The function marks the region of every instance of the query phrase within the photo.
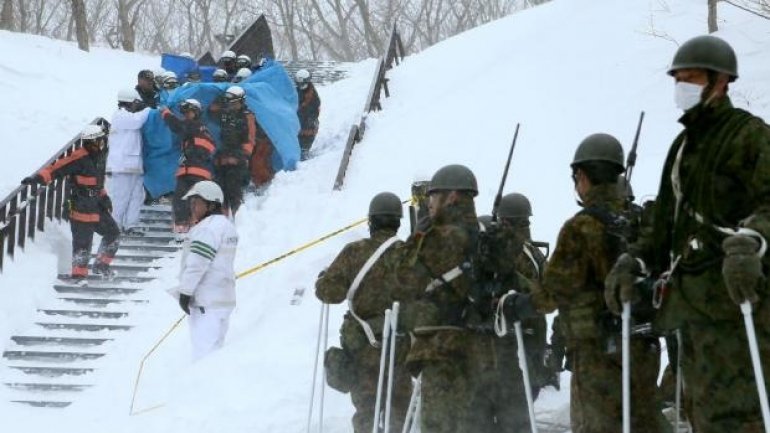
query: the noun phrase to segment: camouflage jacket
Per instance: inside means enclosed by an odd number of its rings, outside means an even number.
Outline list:
[[[383,242],[396,235],[396,231],[388,230],[378,230],[369,238],[347,244],[316,282],[316,295],[322,302],[330,304],[338,304],[344,302],[354,279],[368,259]],[[391,288],[387,283],[395,264],[394,253],[403,242],[397,240],[380,258],[371,268],[361,282],[352,301],[353,309],[358,316],[365,320],[377,317],[383,316],[385,310],[391,307],[394,300]],[[374,331],[381,332],[380,328]]]
[[[432,225],[427,231],[414,233],[405,243],[397,274],[397,297],[403,301],[402,325],[415,336],[408,358],[409,362],[450,359],[456,356],[465,356],[467,348],[466,332],[464,331],[466,310],[473,284],[471,276],[465,273],[450,281],[439,285],[431,291],[426,290],[429,284],[454,268],[467,263],[475,247],[478,230],[477,216],[472,201],[467,201],[445,209],[440,217],[433,221]]]
[[[560,321],[568,346],[574,345],[577,340],[594,339],[600,338],[603,332],[601,325],[602,318],[610,314],[606,307],[603,296],[604,279],[614,263],[617,255],[609,249],[604,223],[582,210],[566,222],[561,228],[553,254],[545,268],[542,284],[543,296],[549,300],[543,303],[543,297],[534,296],[535,307],[542,312],[550,312],[553,306],[550,302],[551,298],[559,308]],[[623,209],[623,203],[616,186],[613,184],[596,186],[591,189],[584,201],[584,207],[602,207],[619,212]]]
[[[682,256],[676,274],[700,275],[707,284],[700,287],[682,287],[674,292],[686,302],[671,302],[669,308],[679,310],[687,306],[692,307],[699,313],[719,320],[739,318],[723,284],[721,274],[721,242],[725,235],[716,230],[715,226],[731,228],[745,226],[754,229],[770,240],[770,128],[760,119],[743,110],[734,108],[727,96],[707,106],[699,105],[684,114],[679,120],[685,128],[674,141],[669,151],[662,174],[659,192],[653,210],[653,228],[641,238],[635,248],[655,274],[669,269],[672,257]],[[678,203],[675,191],[677,183],[682,195]],[[765,267],[767,273],[770,262],[766,256]],[[678,176],[678,183],[671,180]]]

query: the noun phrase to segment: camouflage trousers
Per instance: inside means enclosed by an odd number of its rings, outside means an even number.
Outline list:
[[[355,412],[352,421],[354,433],[371,433],[375,410],[379,372],[380,350],[367,345],[366,349],[356,352],[353,356],[354,381],[350,391],[352,402],[355,408]],[[412,387],[411,382],[411,377],[403,366],[401,361],[396,366],[396,374],[394,378],[391,411],[390,428],[391,432],[401,431],[411,396]],[[384,416],[386,392],[383,390],[381,408],[381,420]],[[405,352],[406,348],[400,343],[397,352]],[[387,374],[383,383],[387,384]]]
[[[725,321],[723,322],[689,323],[682,328],[683,357],[682,361],[685,389],[692,406],[688,413],[696,433],[759,433],[764,431],[757,390],[746,334],[743,323],[738,321]],[[765,375],[770,374],[770,330],[768,326],[769,318],[755,313],[755,324],[762,365]],[[736,311],[738,318],[740,313]]]
[[[521,370],[518,364],[517,344],[514,337],[499,338],[494,335],[475,334],[470,340],[469,364],[467,373],[470,395],[470,401],[463,426],[463,431],[483,433],[525,433],[530,431],[529,417]]]
[[[572,368],[571,395],[571,425],[573,433],[618,433],[622,428],[622,357],[620,351],[620,342],[618,337],[617,352],[608,355],[598,341],[592,340],[581,341],[579,345],[574,345],[569,354]],[[632,339],[630,348],[631,364],[631,430],[635,433],[652,433],[671,432],[671,427],[662,415],[659,399],[657,393],[657,377],[659,370],[660,345],[657,339],[641,339]]]
[[[467,366],[466,360],[462,359],[447,360],[424,362],[421,372],[421,398],[422,402],[421,415],[421,433],[465,433],[463,429],[458,428],[463,420],[468,406],[468,387],[466,370]]]

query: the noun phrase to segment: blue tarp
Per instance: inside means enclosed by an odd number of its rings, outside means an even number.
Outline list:
[[[257,120],[273,143],[274,149],[272,163],[274,171],[295,169],[300,156],[298,137],[300,127],[296,112],[298,104],[297,94],[294,84],[280,63],[269,60],[264,66],[238,85],[245,89],[248,108],[255,113]],[[145,186],[152,197],[156,197],[172,192],[175,187],[175,174],[180,156],[179,143],[160,116],[159,110],[153,110],[143,128],[144,150]],[[207,108],[217,96],[223,93],[232,83],[192,83],[169,92],[163,90],[160,95],[161,105],[167,106],[179,115],[178,105],[185,99],[192,98],[199,100],[204,108],[204,122],[220,147],[220,126],[207,115]]]

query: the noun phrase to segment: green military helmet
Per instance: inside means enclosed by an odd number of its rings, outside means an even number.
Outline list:
[[[369,217],[378,215],[389,216],[403,217],[403,211],[402,204],[398,196],[390,192],[381,192],[373,197],[370,203],[368,214]]]
[[[604,133],[597,133],[588,136],[580,143],[575,153],[571,166],[573,169],[580,164],[595,161],[599,161],[608,162],[616,166],[620,172],[624,171],[624,152],[621,144],[614,136]]]
[[[434,174],[431,180],[427,191],[429,195],[435,192],[444,191],[464,191],[471,192],[474,197],[478,194],[478,188],[475,176],[471,170],[465,166],[457,164],[443,166]]]
[[[710,70],[727,74],[730,76],[730,82],[738,78],[737,63],[736,55],[733,49],[728,43],[721,39],[710,35],[703,35],[691,39],[681,45],[675,54],[670,68],[668,74],[673,76],[677,70],[691,68],[697,68]]]
[[[530,202],[527,197],[519,193],[511,193],[502,197],[498,209],[498,216],[501,218],[527,218],[532,216],[532,210]]]

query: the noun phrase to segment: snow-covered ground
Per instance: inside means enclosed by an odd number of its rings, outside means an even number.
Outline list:
[[[678,126],[679,113],[673,103],[673,83],[665,71],[679,43],[706,30],[706,6],[702,0],[653,1],[557,0],[451,38],[409,59],[389,73],[391,98],[383,101],[383,111],[369,115],[365,140],[356,147],[342,192],[331,190],[348,127],[359,119],[375,62],[357,64],[347,80],[319,89],[323,100],[321,126],[313,160],[302,163],[296,172],[278,174],[267,195],[249,198],[236,220],[241,240],[236,267],[242,271],[363,217],[372,195],[388,189],[406,198],[412,181],[425,179],[446,163],[464,163],[476,171],[481,191],[476,204],[480,214],[490,210],[516,123],[522,127],[506,189],[530,195],[534,209],[533,236],[553,243],[561,223],[576,211],[568,164],[578,143],[587,135],[601,131],[616,135],[628,150],[641,109],[647,112],[633,182],[638,198],[655,193],[662,161]],[[0,388],[0,418],[8,431],[115,432],[302,432],[305,427],[320,305],[311,294],[315,277],[346,243],[366,235],[365,227],[361,226],[274,264],[238,282],[239,305],[234,314],[225,348],[194,365],[189,364],[186,324],[177,329],[147,361],[137,395],[135,411],[161,406],[130,417],[129,407],[139,360],[181,314],[163,290],[174,283],[178,264],[170,259],[153,287],[150,305],[135,308],[131,317],[138,327],[114,344],[93,379],[96,386],[83,393],[74,405],[64,410],[32,409],[6,403]],[[11,104],[0,110],[0,136],[6,144],[0,188],[10,189],[95,115],[110,115],[115,91],[143,67],[157,65],[160,59],[97,49],[85,55],[66,43],[0,32],[1,51],[56,57],[55,68],[35,68],[35,79],[21,84],[29,75],[6,56],[0,59],[0,86],[11,89]],[[36,308],[49,302],[57,252],[66,248],[67,227],[49,231],[0,275],[0,343],[29,324]],[[765,21],[720,2],[720,33],[737,50],[741,77],[731,88],[734,102],[770,120],[770,32]],[[324,426],[326,432],[348,432],[352,409],[347,397],[327,389]],[[569,397],[565,382],[561,392],[546,391],[535,405],[563,422]],[[343,307],[332,307],[329,342],[334,345]],[[308,289],[300,305],[288,304],[296,288]]]

